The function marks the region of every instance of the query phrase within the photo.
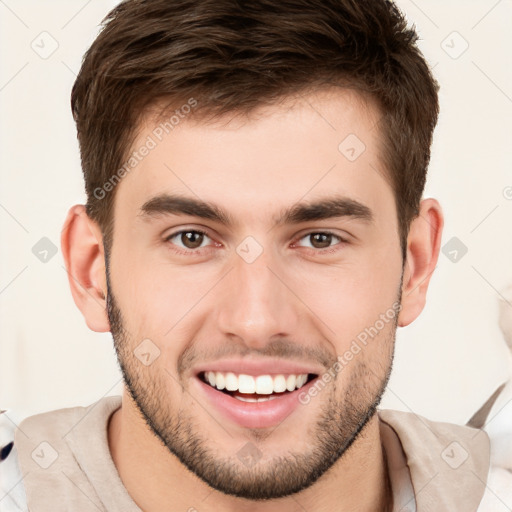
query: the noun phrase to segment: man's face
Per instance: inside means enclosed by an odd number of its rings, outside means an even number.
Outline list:
[[[118,185],[114,211],[113,243],[109,258],[109,319],[128,391],[150,427],[183,464],[218,491],[250,499],[277,498],[307,487],[337,461],[374,414],[390,373],[397,319],[389,315],[400,299],[402,261],[393,191],[385,178],[379,151],[378,112],[365,109],[354,92],[317,93],[285,107],[266,107],[259,118],[207,124],[186,119],[158,141],[157,123],[146,120],[132,149],[137,150],[151,138],[157,144]],[[323,218],[284,216],[287,210],[333,198],[345,200],[337,217]],[[228,215],[233,224],[197,215],[199,209],[180,214],[167,196],[177,196],[213,204]],[[220,372],[219,388],[234,380],[243,394],[212,388],[206,372]],[[307,374],[310,380],[297,390],[268,395],[269,374],[276,389],[301,386],[291,375]],[[248,394],[252,380],[238,375],[251,375],[264,394]],[[250,401],[270,396],[270,401]]]

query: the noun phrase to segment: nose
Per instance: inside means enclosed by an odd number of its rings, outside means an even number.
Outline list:
[[[233,258],[234,267],[223,280],[223,289],[222,298],[218,306],[218,327],[223,335],[237,338],[248,347],[255,349],[263,349],[274,337],[290,337],[298,327],[300,302],[294,294],[293,289],[293,283],[277,259],[272,257],[265,250],[256,260],[250,263],[236,253]]]

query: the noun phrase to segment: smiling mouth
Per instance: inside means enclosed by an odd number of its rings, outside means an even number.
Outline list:
[[[301,388],[319,376],[311,373],[305,374],[290,374],[268,375],[253,376],[244,374],[235,374],[231,372],[219,372],[208,371],[201,372],[198,376],[201,380],[216,390],[244,402],[264,402],[276,399],[289,394]]]

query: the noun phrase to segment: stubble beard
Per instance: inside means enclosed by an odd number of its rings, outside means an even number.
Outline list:
[[[138,343],[125,331],[123,317],[114,297],[109,278],[107,265],[107,310],[118,361],[129,396],[152,432],[179,461],[209,486],[222,493],[250,500],[265,500],[285,497],[310,487],[347,452],[375,414],[387,385],[391,373],[397,325],[397,316],[393,321],[392,327],[386,337],[370,342],[384,344],[386,357],[381,360],[376,368],[371,368],[364,357],[358,355],[349,363],[355,365],[347,383],[343,382],[343,371],[337,374],[330,387],[320,392],[329,394],[314,424],[309,427],[307,436],[309,448],[306,452],[289,451],[286,456],[265,453],[264,442],[260,447],[264,456],[253,464],[244,463],[236,454],[226,456],[212,449],[208,434],[201,431],[201,419],[192,416],[187,409],[171,409],[169,386],[171,375],[161,371],[148,378],[149,372],[134,355],[133,350]],[[265,437],[255,430],[251,430],[256,443]],[[278,436],[281,428],[290,426],[281,425],[274,430]],[[172,382],[174,390],[182,387]],[[345,389],[340,389],[340,384],[345,384]],[[307,415],[307,405],[302,412]],[[176,400],[183,404],[187,400]]]

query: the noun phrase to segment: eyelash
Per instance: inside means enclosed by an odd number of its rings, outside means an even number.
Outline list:
[[[349,241],[334,233],[329,231],[312,231],[305,234],[297,240],[300,240],[314,234],[319,234],[330,235],[341,241],[332,248],[319,249],[311,248],[306,248],[318,255],[331,254],[340,250],[338,246],[347,244]],[[205,236],[211,238],[206,231],[199,229],[185,229],[172,233],[165,238],[165,242],[170,242],[170,240],[184,233],[197,233]],[[202,253],[201,249],[205,249],[204,247],[196,249],[188,249],[186,250],[173,248],[172,250],[177,254],[190,256]]]

